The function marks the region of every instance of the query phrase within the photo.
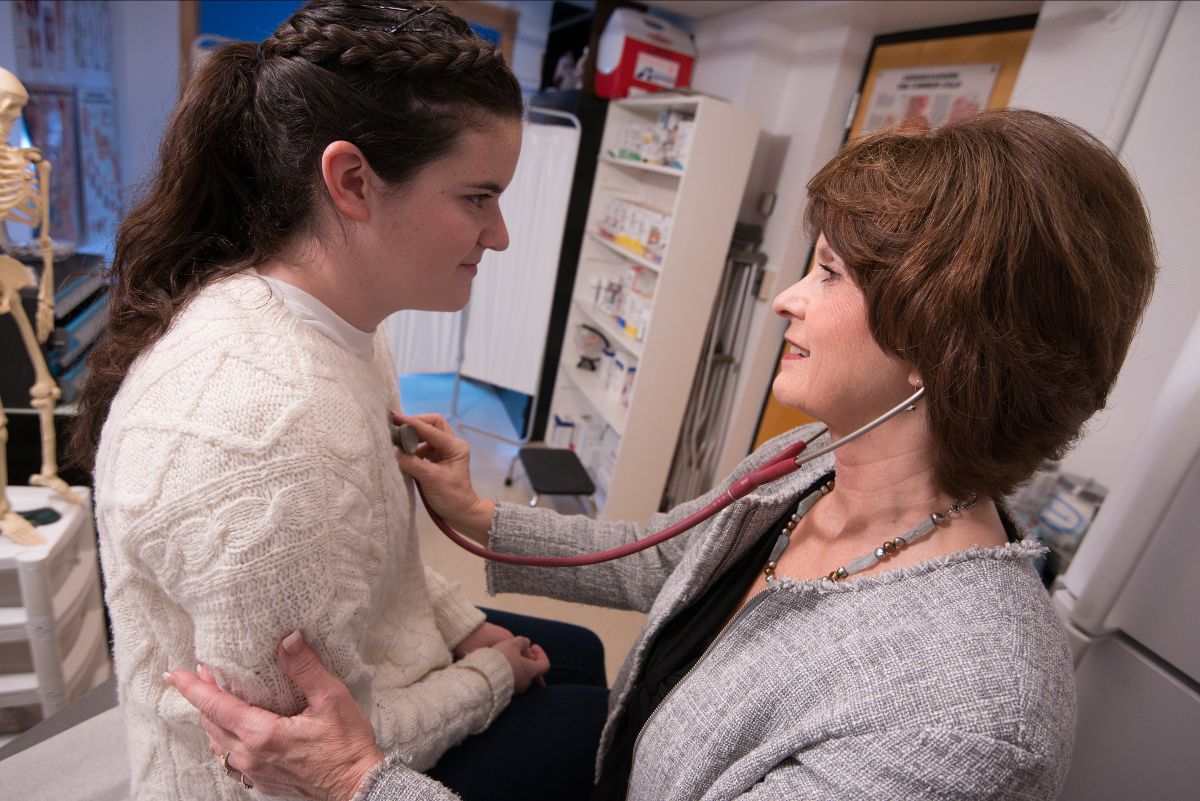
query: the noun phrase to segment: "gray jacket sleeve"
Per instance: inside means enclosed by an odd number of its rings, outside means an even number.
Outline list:
[[[726,479],[708,493],[665,512],[653,515],[645,527],[633,523],[597,521],[583,515],[564,516],[552,511],[507,503],[497,503],[491,529],[490,548],[503,553],[545,556],[571,556],[609,549],[633,543],[691,515],[722,495],[735,481],[776,454],[797,437],[794,430],[772,440],[747,457]],[[538,595],[601,606],[646,612],[650,609],[667,577],[672,573],[702,529],[724,522],[716,517],[689,532],[631,556],[587,567],[559,568],[530,568],[488,561],[486,571],[489,593],[510,592]]]
[[[393,755],[374,769],[363,782],[352,801],[462,801],[458,795],[436,781],[405,766],[400,755]]]
[[[626,558],[583,567],[557,568],[532,568],[487,562],[488,592],[514,592],[544,596],[614,608],[647,611],[684,551],[690,535],[686,534]],[[552,511],[505,503],[497,503],[490,542],[493,549],[505,553],[545,556],[571,556],[614,548],[638,541],[697,510],[719,493],[715,491],[664,514],[655,514],[646,527],[624,522],[600,522],[582,515],[564,516]]]

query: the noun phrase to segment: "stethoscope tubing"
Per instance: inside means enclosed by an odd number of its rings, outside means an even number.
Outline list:
[[[789,445],[769,462],[736,480],[727,490],[703,508],[670,526],[635,542],[607,550],[573,556],[531,556],[508,554],[490,550],[457,532],[429,505],[418,481],[417,486],[423,505],[435,525],[453,542],[474,555],[494,562],[531,567],[576,567],[596,564],[625,557],[653,547],[677,536],[714,516],[731,504],[762,486],[784,478],[803,466],[851,442],[904,411],[912,409],[925,392],[921,386],[914,394],[884,414],[848,435],[811,452],[807,452],[808,445],[828,431],[825,427],[812,437]],[[394,433],[393,439],[398,446],[402,435],[405,439],[404,447],[412,442],[411,427],[403,435]]]

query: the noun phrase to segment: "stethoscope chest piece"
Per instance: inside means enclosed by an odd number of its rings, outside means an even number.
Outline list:
[[[414,426],[407,424],[397,425],[391,418],[389,413],[388,424],[392,443],[400,448],[407,454],[415,454],[419,445],[419,437]]]

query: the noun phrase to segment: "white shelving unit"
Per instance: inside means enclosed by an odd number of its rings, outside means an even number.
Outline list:
[[[720,280],[759,133],[757,115],[715,98],[677,95],[620,100],[609,107],[588,215],[588,231],[580,255],[564,349],[550,412],[579,421],[585,416],[608,427],[620,438],[614,454],[594,469],[600,518],[645,522],[657,509],[664,488],[701,347]],[[695,116],[690,148],[682,169],[613,157],[622,128],[631,121],[652,122],[668,108]],[[660,263],[631,250],[599,233],[608,203],[613,197],[636,202],[671,214],[671,225]],[[640,337],[629,335],[595,300],[595,282],[618,281],[633,264],[654,272],[657,277],[649,319]],[[579,354],[573,339],[580,323],[602,330],[620,356],[637,362],[637,378],[627,406],[605,390],[602,376],[578,367]]]
[[[71,488],[86,499],[84,507],[70,504],[48,489],[11,485],[6,492],[15,509],[26,510],[49,506],[62,516],[57,522],[37,528],[48,542],[37,546],[21,546],[0,537],[0,708],[40,704],[46,717],[111,675],[99,581],[99,564],[88,487]]]

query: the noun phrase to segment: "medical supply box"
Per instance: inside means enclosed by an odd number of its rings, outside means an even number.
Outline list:
[[[595,90],[598,97],[621,98],[689,86],[696,53],[694,44],[687,33],[670,23],[630,8],[618,8],[612,14],[599,41],[596,64]]]

